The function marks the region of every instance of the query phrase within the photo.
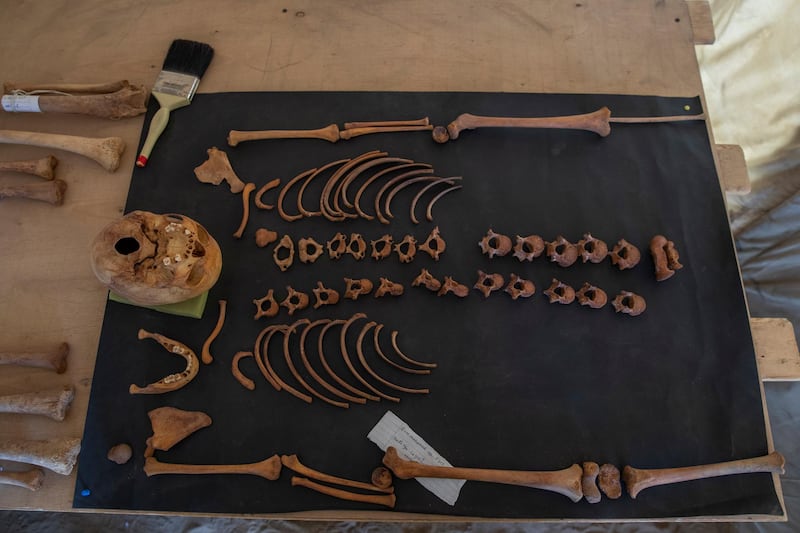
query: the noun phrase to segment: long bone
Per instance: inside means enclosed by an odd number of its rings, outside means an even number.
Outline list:
[[[360,203],[362,196],[368,187],[374,182],[385,175],[392,172],[400,170],[408,170],[397,177],[411,177],[425,175],[431,175],[433,170],[431,165],[422,163],[409,163],[388,168],[381,171],[368,178],[359,188],[353,202],[353,206],[361,217],[367,220],[373,220],[376,216],[369,215],[360,207]]]
[[[0,485],[8,485],[26,488],[32,491],[36,491],[40,489],[44,480],[44,471],[39,468],[33,468],[28,470],[19,472],[0,471]]]
[[[0,396],[0,413],[9,413],[39,415],[46,416],[54,420],[63,421],[74,398],[74,388],[70,385],[63,388],[18,394]]]
[[[148,339],[152,339],[159,343],[164,349],[171,353],[181,356],[186,360],[186,367],[182,372],[171,374],[159,380],[144,387],[140,387],[135,384],[131,384],[129,388],[129,394],[159,394],[180,389],[186,385],[194,379],[199,371],[199,360],[194,352],[184,344],[157,333],[151,333],[143,329],[139,329],[137,336],[139,340]]]
[[[4,82],[3,87],[4,93],[11,93],[17,91],[31,92],[38,91],[57,91],[69,93],[88,94],[95,94],[116,92],[122,88],[130,86],[129,80],[120,80],[118,81],[93,84],[55,83],[33,84],[27,84],[19,82]]]
[[[4,350],[0,351],[0,365],[16,365],[43,368],[54,370],[58,374],[64,373],[67,368],[67,357],[69,353],[69,346],[65,341],[53,347],[30,350]]]
[[[291,477],[292,486],[302,486],[333,497],[348,501],[352,501],[382,505],[393,508],[396,502],[396,497],[393,493],[384,495],[367,495],[355,493],[319,484],[308,479],[296,476]]]
[[[6,130],[0,130],[0,143],[19,144],[62,150],[82,155],[95,161],[108,171],[113,172],[119,167],[120,157],[125,148],[125,142],[120,137],[96,138],[48,133]]]
[[[334,143],[339,140],[339,128],[335,123],[322,128],[311,130],[262,130],[248,131],[230,130],[226,140],[229,146],[234,147],[242,142],[260,140],[285,139],[321,139]]]
[[[320,202],[320,209],[323,215],[329,220],[335,222],[342,221],[348,218],[354,218],[358,215],[354,215],[340,211],[334,211],[334,207],[330,205],[330,194],[334,191],[334,187],[341,178],[351,169],[365,161],[386,156],[387,152],[373,151],[361,155],[351,160],[347,163],[341,166],[327,181],[322,192]]]
[[[80,452],[81,442],[79,438],[68,438],[62,437],[49,440],[0,439],[0,459],[35,465],[45,468],[62,475],[70,475]]]
[[[416,193],[411,202],[410,207],[410,218],[414,224],[420,223],[416,216],[416,208],[417,204],[424,194],[437,185],[444,183],[452,185],[456,182],[451,178],[441,178],[428,184],[423,187]]]
[[[57,206],[63,205],[64,193],[67,188],[67,184],[63,180],[55,179],[55,180],[38,183],[28,183],[16,185],[10,185],[0,186],[0,199],[11,198],[26,198],[32,200],[45,202]]]
[[[427,394],[430,392],[428,388],[422,389],[408,388],[393,383],[381,377],[371,368],[367,362],[363,352],[363,341],[366,334],[369,330],[378,324],[373,321],[366,323],[359,334],[356,345],[356,351],[360,362],[367,372],[376,380],[386,386],[399,391],[411,394]]]
[[[573,129],[589,131],[606,138],[611,132],[610,123],[655,123],[700,120],[705,118],[705,114],[655,117],[612,117],[609,109],[605,106],[595,111],[585,114],[550,117],[532,117],[528,118],[510,117],[493,117],[462,114],[447,126],[447,134],[439,129],[434,129],[434,139],[438,142],[444,142],[449,139],[458,139],[461,130],[492,127],[535,128],[558,129]]]
[[[280,476],[281,466],[280,457],[276,454],[262,461],[244,464],[211,464],[207,465],[164,463],[151,456],[146,458],[145,462],[144,471],[148,477],[156,475],[169,474],[192,474],[196,475],[211,474],[244,474],[257,476],[269,480],[276,480]]]
[[[416,131],[429,131],[433,130],[433,126],[429,125],[418,125],[416,126],[380,126],[366,127],[347,129],[340,131],[340,138],[346,140],[363,135],[379,133],[405,132]]]
[[[356,129],[368,127],[384,127],[407,126],[430,126],[430,121],[428,117],[421,118],[423,119],[409,120],[379,121],[362,121],[344,122],[344,129]]]
[[[380,332],[384,326],[383,324],[377,324],[374,331],[373,337],[375,350],[382,359],[390,365],[406,373],[427,375],[431,373],[431,370],[427,368],[421,369],[408,368],[397,363],[388,358],[381,349],[379,338]]]
[[[372,401],[380,401],[379,397],[361,390],[351,385],[335,373],[327,362],[323,349],[323,344],[325,333],[332,327],[345,324],[346,320],[332,320],[321,329],[318,339],[318,355],[322,364],[326,371],[334,380],[338,384],[353,394]]]
[[[302,202],[303,194],[308,186],[316,177],[334,166],[346,164],[350,159],[344,159],[331,162],[318,168],[315,172],[308,176],[299,189],[297,195],[297,205],[299,212],[303,214],[304,217],[322,216],[322,211],[310,211],[304,208]]]
[[[394,487],[382,488],[372,484],[360,482],[327,474],[310,468],[300,462],[296,454],[291,455],[281,455],[281,461],[284,467],[288,468],[297,473],[319,481],[336,484],[348,487],[390,494],[394,492]]]
[[[738,474],[767,472],[783,474],[785,461],[781,454],[773,451],[768,455],[752,458],[696,466],[660,469],[639,469],[628,466],[624,467],[622,477],[631,498],[635,499],[641,491],[651,487],[714,477]]]
[[[299,339],[301,359],[306,369],[312,377],[318,383],[324,388],[333,394],[338,397],[354,403],[365,404],[367,400],[363,397],[359,396],[354,396],[344,392],[334,387],[322,378],[311,365],[305,349],[305,341],[309,331],[319,325],[331,323],[331,319],[320,319],[309,324],[304,328]]]
[[[284,356],[291,373],[300,384],[313,396],[331,405],[345,409],[349,408],[349,404],[331,399],[320,393],[306,382],[297,370],[292,360],[289,344],[291,334],[296,330],[299,325],[304,324],[307,326],[311,323],[308,319],[301,319],[286,328],[283,332],[284,336],[283,347]]]
[[[382,398],[399,403],[400,402],[400,398],[386,394],[379,390],[364,379],[356,369],[351,360],[347,351],[346,342],[346,334],[348,329],[351,324],[358,320],[366,317],[365,313],[357,313],[345,322],[340,333],[340,346],[343,358],[348,368],[352,374],[358,381],[372,392]]]
[[[66,91],[44,86],[40,89],[15,89],[11,92],[35,94],[22,94],[21,97],[36,97],[39,110],[46,113],[50,112],[82,114],[104,118],[117,119],[133,117],[145,113],[148,95],[146,89],[142,86],[134,86],[124,82],[113,90],[105,91],[91,90],[91,92],[81,91]],[[48,90],[63,93],[82,92],[85,94],[47,94]]]
[[[58,163],[58,159],[51,155],[44,158],[33,160],[11,161],[0,161],[0,171],[9,171],[18,172],[35,175],[47,180],[53,180],[55,175],[54,171]]]
[[[416,477],[423,477],[470,480],[515,485],[545,490],[558,493],[568,497],[575,503],[583,497],[582,486],[583,470],[579,464],[574,464],[567,468],[555,471],[522,471],[433,466],[403,459],[398,454],[396,448],[389,446],[383,458],[383,463],[392,470],[399,479],[408,479]]]

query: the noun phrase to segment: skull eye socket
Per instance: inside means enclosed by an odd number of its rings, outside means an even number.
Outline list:
[[[125,237],[120,239],[115,243],[114,247],[117,252],[123,255],[128,255],[134,253],[140,249],[140,245],[138,241],[132,237]]]

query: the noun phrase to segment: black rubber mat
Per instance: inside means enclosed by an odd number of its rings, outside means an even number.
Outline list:
[[[701,113],[699,99],[621,96],[454,93],[233,93],[198,95],[189,107],[175,111],[146,168],[134,170],[126,209],[185,214],[202,223],[221,244],[224,269],[200,321],[113,303],[107,305],[98,353],[74,499],[74,507],[212,513],[281,513],[318,509],[373,510],[373,506],[336,500],[290,484],[288,470],[276,482],[250,476],[143,475],[143,452],[150,429],[147,411],[164,405],[207,412],[214,422],[157,458],[168,463],[251,463],[275,454],[297,454],[306,465],[336,475],[367,481],[383,454],[365,435],[390,408],[455,466],[552,471],[585,461],[655,468],[702,464],[763,455],[768,450],[759,382],[740,279],[704,121],[615,125],[606,139],[585,131],[486,129],[467,131],[446,144],[434,144],[428,132],[369,135],[333,144],[320,140],[272,140],[226,146],[228,130],[311,129],[352,120],[431,119],[432,124],[446,124],[462,113],[507,116],[569,115],[609,106],[614,116],[680,115]],[[192,172],[213,145],[225,150],[241,179],[261,185],[276,177],[285,182],[302,171],[374,150],[433,165],[437,176],[463,176],[463,188],[444,197],[433,207],[434,222],[411,223],[408,205],[419,187],[407,187],[393,199],[391,225],[359,219],[336,223],[317,217],[286,223],[275,212],[253,209],[242,240],[231,237],[241,219],[242,197],[196,180]],[[352,356],[358,334],[368,319],[385,324],[381,341],[390,354],[389,333],[397,329],[399,347],[410,357],[439,364],[430,375],[408,375],[381,362],[367,342],[364,353],[381,375],[408,387],[429,387],[430,395],[399,394],[400,404],[384,400],[342,409],[315,400],[311,405],[270,387],[250,359],[241,365],[257,386],[249,392],[234,379],[229,367],[234,352],[251,349],[262,327],[304,319],[347,318],[358,312],[367,314],[346,335]],[[396,481],[397,511],[480,517],[612,519],[781,514],[770,474],[749,474],[650,488],[633,500],[627,496],[590,505],[537,489],[467,482],[455,507],[445,504],[414,481]],[[410,233],[420,242],[437,225],[448,246],[438,263],[420,252],[411,264],[401,264],[395,255],[382,261],[320,258],[315,264],[295,264],[283,274],[273,262],[272,247],[257,248],[253,235],[259,227],[323,243],[337,233],[361,233],[368,242],[388,232],[397,240]],[[562,268],[541,257],[524,264],[509,256],[490,259],[476,245],[489,228],[512,237],[536,233],[550,241],[560,234],[575,243],[587,231],[611,245],[623,237],[642,251],[641,264],[621,272],[608,261]],[[318,281],[343,292],[344,277],[394,280],[406,286],[402,297],[365,298],[255,321],[253,301],[272,289],[283,300],[288,285],[310,294]],[[182,368],[183,361],[136,337],[139,328],[162,333],[199,350],[216,323],[218,299],[228,300],[227,322],[212,348],[216,358],[184,389],[162,395],[130,396],[129,384],[146,384]],[[422,268],[472,287],[479,269],[534,280],[536,295],[515,301],[501,291],[485,299],[475,289],[464,299],[410,286]],[[646,297],[647,311],[637,318],[614,313],[610,304],[601,309],[549,303],[543,293],[554,276],[578,289],[587,280],[613,296],[626,289]],[[647,243],[658,233],[676,242],[684,268],[668,281],[656,283]],[[134,447],[134,460],[121,467],[106,460],[107,449],[121,441]],[[326,358],[345,377],[336,328],[325,339]],[[269,350],[278,375],[295,385],[276,337]],[[325,179],[308,188],[303,203],[314,208]],[[317,369],[315,329],[306,344]],[[287,195],[287,211],[296,212],[295,193]],[[376,185],[366,192],[370,213]],[[298,334],[293,334],[289,346],[296,356]],[[275,202],[275,190],[264,201]]]

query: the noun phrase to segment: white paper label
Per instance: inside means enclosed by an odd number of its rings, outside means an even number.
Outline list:
[[[7,112],[41,112],[39,105],[39,95],[3,95],[1,100],[3,109]]]
[[[439,454],[405,423],[389,410],[370,432],[367,437],[384,452],[390,446],[394,447],[401,458],[429,465],[451,467],[450,463]],[[451,506],[455,505],[465,480],[426,478],[414,478],[427,489]]]

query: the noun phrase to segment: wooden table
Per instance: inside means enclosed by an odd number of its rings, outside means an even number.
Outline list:
[[[177,37],[210,43],[216,50],[215,59],[199,85],[201,92],[326,90],[465,91],[606,93],[689,96],[703,93],[694,50],[695,44],[714,42],[710,16],[706,2],[631,2],[627,0],[555,1],[323,2],[234,1],[118,2],[83,0],[5,5],[0,30],[4,42],[0,65],[5,81],[86,83],[124,79],[151,87],[170,42]],[[32,369],[5,367],[0,374],[0,394],[12,394],[73,383],[77,397],[65,422],[13,415],[0,415],[0,437],[44,438],[82,435],[107,290],[92,275],[88,257],[88,243],[103,226],[122,214],[143,119],[139,117],[117,122],[78,116],[0,113],[0,128],[96,136],[121,136],[128,145],[119,170],[110,174],[88,159],[61,152],[58,176],[70,185],[62,208],[29,201],[5,200],[0,211],[0,278],[2,345],[26,347],[68,341],[72,348],[66,375]],[[752,319],[762,378],[798,379],[800,365],[790,323],[781,319]],[[34,493],[11,487],[0,486],[0,509],[71,510],[75,476],[58,476],[48,472],[43,490]],[[749,188],[741,150],[728,146],[716,149],[719,172],[727,189],[745,191]],[[36,159],[49,153],[44,149],[0,144],[0,160]],[[28,181],[20,176],[2,176],[3,184]]]

